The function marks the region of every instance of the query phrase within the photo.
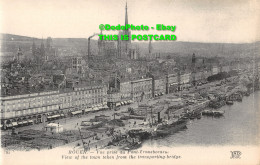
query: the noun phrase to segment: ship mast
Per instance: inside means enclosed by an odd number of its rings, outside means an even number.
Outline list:
[[[151,120],[153,126],[153,118],[152,107],[151,108]]]

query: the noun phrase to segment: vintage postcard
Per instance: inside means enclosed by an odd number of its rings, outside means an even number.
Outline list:
[[[121,164],[209,164],[260,165],[260,105],[260,82],[259,78],[260,64],[260,0],[151,0],[0,0],[0,69],[1,73],[0,100],[1,142],[0,163],[5,165],[20,164]]]

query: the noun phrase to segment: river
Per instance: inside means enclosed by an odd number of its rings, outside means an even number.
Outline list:
[[[216,118],[202,116],[202,118],[189,121],[187,129],[180,131],[176,133],[156,140],[152,139],[144,142],[143,147],[168,147],[190,145],[198,145],[202,146],[215,145],[254,145],[258,144],[259,140],[260,109],[259,103],[260,97],[260,91],[256,91],[249,96],[244,96],[242,102],[236,102],[232,105],[226,105],[219,109],[225,111],[224,117]]]

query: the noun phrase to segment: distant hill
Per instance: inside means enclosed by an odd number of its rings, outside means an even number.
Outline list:
[[[37,40],[37,38],[24,36],[10,34],[6,34],[0,33],[0,40],[3,41],[32,41],[33,39]]]
[[[153,52],[167,53],[173,55],[190,55],[194,53],[199,56],[205,56],[212,57],[217,56],[240,57],[245,57],[250,56],[253,54],[259,55],[260,42],[250,43],[240,43],[236,44],[230,43],[211,43],[189,42],[183,42],[176,41],[172,42],[152,42]],[[30,50],[34,39],[36,46],[39,46],[41,42],[41,39],[32,37],[23,36],[8,34],[0,34],[1,46],[1,52],[16,52],[20,45],[24,50]],[[88,43],[87,38],[52,38],[53,42],[53,46],[57,48],[63,48],[67,47],[79,50],[83,52],[87,52],[87,47]],[[132,46],[139,48],[142,54],[148,54],[148,42],[134,42]],[[91,40],[91,50],[97,50],[97,40]],[[44,44],[47,42],[44,40]]]
[[[170,53],[182,55],[190,55],[193,53],[200,56],[206,56],[210,57],[215,56],[225,56],[244,57],[249,56],[250,54],[254,53],[259,55],[260,42],[252,43],[243,43],[239,44],[227,43],[210,43],[188,42],[178,42],[174,41],[176,42],[152,42],[152,45],[154,52]],[[141,42],[139,43],[133,43],[139,48],[145,52],[143,53],[148,53],[148,42],[146,43]]]

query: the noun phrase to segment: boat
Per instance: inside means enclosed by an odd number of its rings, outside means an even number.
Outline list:
[[[82,121],[81,124],[82,129],[86,129],[84,130],[91,129],[101,127],[103,124],[103,122],[96,122]]]
[[[125,150],[132,150],[140,148],[142,144],[142,142],[138,141],[136,142],[130,143],[130,144],[122,148]]]
[[[225,102],[227,103],[225,104],[229,105],[233,105],[233,101],[231,100],[229,100]]]
[[[213,116],[217,117],[222,116],[223,116],[225,112],[223,111],[211,111],[213,112]]]
[[[186,111],[182,117],[182,119],[187,119],[194,120],[192,119],[198,118],[196,117],[200,114],[198,113],[190,112],[186,113]]]
[[[217,110],[204,110],[202,113],[202,115],[209,116],[219,117],[224,115],[225,112],[220,110],[215,111]]]
[[[151,133],[145,130],[141,129],[133,129],[128,131],[128,135],[132,138],[139,138],[141,140],[148,139],[150,137]]]
[[[196,119],[194,118],[201,119],[201,113],[196,112],[192,114],[190,118],[191,119]]]
[[[209,106],[210,107],[216,109],[217,109],[225,105],[226,102],[223,100],[219,100],[221,101],[210,101]]]
[[[164,136],[178,132],[180,130],[187,128],[187,124],[188,120],[183,118],[180,118],[176,121],[171,120],[166,123],[162,123],[156,126],[158,127],[156,128],[154,136]]]
[[[242,102],[242,97],[241,96],[237,98],[238,103],[239,102]]]
[[[208,116],[212,116],[213,114],[211,110],[204,110],[203,112],[202,110],[202,115]]]
[[[231,95],[230,98],[230,99],[234,101],[238,101],[241,102],[242,100],[242,96],[243,98],[242,94],[238,93],[235,93]]]

